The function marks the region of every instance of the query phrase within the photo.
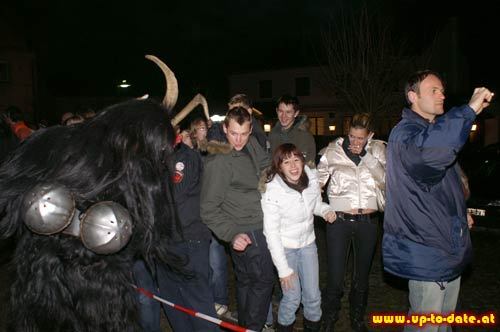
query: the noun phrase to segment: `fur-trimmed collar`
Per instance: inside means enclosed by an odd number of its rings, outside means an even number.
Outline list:
[[[226,154],[230,153],[233,149],[233,148],[229,143],[216,141],[209,141],[207,145],[206,149],[209,154]]]

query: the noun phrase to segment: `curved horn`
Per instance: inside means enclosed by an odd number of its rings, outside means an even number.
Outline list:
[[[203,108],[204,112],[205,117],[206,115],[207,121],[209,118],[209,113],[208,104],[204,96],[200,94],[197,94],[171,121],[173,126],[177,125],[179,123],[197,106],[201,104]]]
[[[178,84],[175,75],[166,64],[161,61],[160,59],[155,56],[151,55],[144,56],[149,60],[155,63],[159,66],[163,73],[165,77],[166,81],[166,91],[162,103],[168,110],[172,110],[175,105],[177,101],[178,95]]]
[[[252,108],[252,113],[254,113],[259,116],[262,116],[263,114],[262,112],[257,109],[253,107]]]

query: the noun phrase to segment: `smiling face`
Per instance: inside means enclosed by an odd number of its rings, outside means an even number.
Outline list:
[[[297,156],[292,154],[288,156],[284,159],[280,166],[280,170],[285,177],[288,182],[295,184],[297,184],[302,174],[304,168],[304,164],[302,160]]]
[[[433,121],[436,116],[444,113],[444,102],[445,98],[443,85],[440,79],[434,75],[431,74],[422,81],[419,86],[418,91],[408,91],[408,98],[410,101],[412,110],[429,121]]]
[[[295,109],[293,104],[290,104],[280,103],[276,109],[279,121],[283,129],[287,129],[291,127],[293,125],[295,118],[299,113],[299,111]]]

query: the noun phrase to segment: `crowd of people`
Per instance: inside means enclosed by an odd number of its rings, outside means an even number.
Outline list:
[[[305,125],[308,117],[300,114],[300,104],[296,97],[284,94],[276,103],[277,123],[267,137],[253,115],[255,111],[249,98],[243,94],[234,95],[229,101],[225,119],[220,123],[212,123],[209,119],[197,118],[179,129],[171,162],[172,173],[170,181],[180,237],[167,244],[173,256],[184,258],[184,264],[151,263],[138,256],[132,270],[136,286],[183,306],[213,317],[236,318],[239,325],[254,331],[293,331],[298,307],[303,306],[303,331],[334,331],[341,307],[347,258],[353,254],[353,270],[349,301],[349,315],[352,331],[367,331],[366,314],[370,270],[381,228],[381,216],[384,211],[382,250],[385,270],[409,280],[410,313],[449,313],[455,311],[460,285],[460,275],[471,259],[470,218],[467,214],[461,172],[456,161],[457,154],[465,143],[475,118],[491,101],[493,93],[484,87],[475,89],[469,103],[444,113],[444,83],[437,72],[420,70],[409,78],[404,92],[409,106],[404,108],[401,121],[392,131],[387,143],[376,139],[371,116],[365,113],[354,114],[345,135],[334,140],[321,153],[318,164],[314,138]],[[163,309],[174,331],[218,331],[220,326],[165,305]],[[144,292],[136,294],[139,324],[144,331],[160,331],[160,304]],[[319,285],[319,266],[313,216],[321,217],[326,224],[327,261],[327,288],[322,297]],[[10,131],[13,147],[28,138],[32,132],[18,116],[9,115],[1,133]],[[236,313],[229,312],[228,277],[228,258],[232,261],[236,284]],[[69,126],[85,121],[83,116],[65,114],[61,123]],[[274,292],[279,292],[280,300],[277,317],[273,317],[271,301]],[[450,331],[450,325],[425,325],[424,331]],[[278,280],[281,290],[274,289]],[[404,328],[410,330],[417,327],[409,325]],[[322,191],[329,201],[324,203]]]

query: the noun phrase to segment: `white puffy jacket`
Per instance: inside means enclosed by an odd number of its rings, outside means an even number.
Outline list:
[[[376,195],[376,187],[385,189],[385,177],[386,151],[385,142],[378,140],[370,139],[367,144],[365,156],[361,157],[361,162],[357,165],[348,157],[342,147],[344,138],[339,138],[329,144],[321,158],[317,168],[319,181],[322,186],[327,182],[330,176],[330,181],[327,192],[330,204],[335,211],[343,211],[347,212],[354,209],[378,209]]]
[[[301,193],[291,188],[277,174],[266,186],[266,190],[262,197],[261,202],[264,215],[264,231],[273,262],[277,269],[280,278],[288,276],[294,272],[288,265],[285,254],[284,248],[302,248],[312,243],[315,239],[313,214],[323,217],[328,211],[333,211],[328,204],[322,202],[320,188],[316,172],[305,165],[305,171],[309,179],[309,186]]]

